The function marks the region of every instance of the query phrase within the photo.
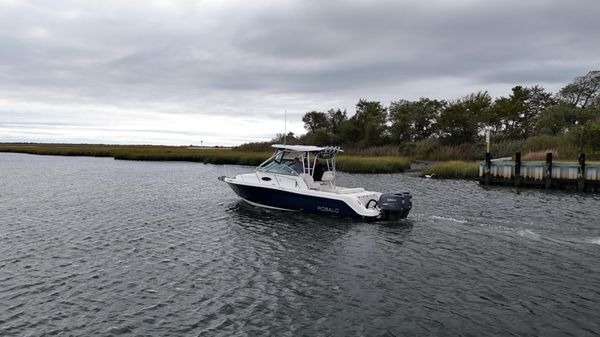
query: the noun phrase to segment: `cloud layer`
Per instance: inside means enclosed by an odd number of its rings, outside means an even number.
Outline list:
[[[571,3],[560,1],[390,1],[127,1],[0,1],[0,141],[77,141],[129,143],[197,143],[230,144],[267,139],[283,129],[283,113],[288,110],[291,131],[302,132],[301,117],[304,112],[339,107],[353,111],[353,105],[361,97],[383,101],[427,97],[452,99],[477,90],[488,90],[493,96],[507,95],[512,86],[539,84],[554,92],[577,76],[599,67],[600,44],[595,43],[600,26],[600,1],[586,0]]]

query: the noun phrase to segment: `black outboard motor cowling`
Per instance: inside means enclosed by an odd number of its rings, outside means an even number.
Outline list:
[[[382,215],[383,220],[397,220],[406,218],[412,207],[412,195],[408,192],[390,192],[388,193],[383,193],[380,197],[378,202],[378,206],[382,209]]]

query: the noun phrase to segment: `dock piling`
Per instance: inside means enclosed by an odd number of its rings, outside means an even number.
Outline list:
[[[490,185],[491,173],[491,154],[490,152],[486,152],[485,157],[484,180],[484,184],[487,185],[485,186]]]
[[[544,171],[544,183],[545,189],[551,189],[552,179],[552,153],[550,152],[546,154],[546,163]]]
[[[585,186],[585,153],[580,153],[578,160],[577,181],[577,190],[580,191],[585,191],[586,187]]]
[[[514,171],[515,187],[519,188],[521,177],[521,152],[516,152],[515,155],[515,164]]]

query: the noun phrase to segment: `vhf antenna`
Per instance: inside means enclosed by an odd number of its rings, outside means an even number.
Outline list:
[[[287,110],[284,110],[284,135],[283,139],[284,143],[283,145],[286,145],[287,129]]]

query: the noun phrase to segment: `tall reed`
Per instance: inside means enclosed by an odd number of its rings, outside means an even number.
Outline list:
[[[421,172],[422,176],[430,176],[434,178],[466,179],[474,179],[478,177],[479,173],[479,164],[475,162],[455,161],[450,161],[446,162],[440,162],[426,168]]]
[[[406,158],[389,156],[385,157],[360,157],[356,156],[340,155],[337,162],[337,168],[341,171],[356,173],[387,173],[402,172],[410,168],[410,160]]]

